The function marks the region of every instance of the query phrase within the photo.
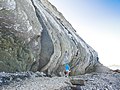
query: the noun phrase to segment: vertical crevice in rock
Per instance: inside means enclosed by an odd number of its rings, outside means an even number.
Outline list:
[[[36,6],[34,6],[35,8],[36,14],[39,21],[40,22],[43,29],[41,36],[41,50],[39,62],[39,66],[38,70],[40,71],[42,67],[43,67],[48,64],[48,63],[50,60],[52,53],[53,55],[54,50],[54,46],[50,36],[49,35],[48,30],[47,32],[47,27],[44,22],[44,20],[42,16],[38,10],[37,10]]]
[[[9,71],[7,72],[16,71],[30,71],[28,70],[34,71],[38,70],[58,75],[60,72],[64,72],[65,61],[65,59],[64,55],[67,50],[68,56],[67,54],[68,62],[66,63],[69,63],[71,68],[71,75],[77,75],[84,74],[90,72],[96,71],[98,72],[107,71],[108,69],[103,66],[98,60],[98,56],[96,51],[85,42],[82,38],[77,35],[73,27],[72,26],[55,7],[48,2],[48,0],[21,0],[23,1],[17,0],[1,0],[0,3],[0,56],[0,71]]]

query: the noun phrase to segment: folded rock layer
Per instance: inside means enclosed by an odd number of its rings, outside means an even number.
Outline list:
[[[49,74],[62,75],[64,71],[64,67],[67,62],[70,65],[71,75],[77,75],[97,71],[95,70],[99,71],[98,67],[103,67],[100,71],[104,68],[105,68],[99,61],[97,52],[91,47],[80,37],[78,35],[72,26],[56,8],[46,0],[0,0],[0,71],[10,72],[23,71],[42,71]]]

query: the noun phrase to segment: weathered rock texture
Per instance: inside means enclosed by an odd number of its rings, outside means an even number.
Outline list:
[[[7,85],[4,85],[0,86],[0,90],[72,90],[71,88],[71,84],[68,78],[62,77],[55,77],[51,78],[47,77],[35,77],[31,75],[33,77],[26,78],[26,73],[23,74],[23,76],[24,80],[21,79],[21,76],[19,79],[19,72],[18,74],[18,78],[15,79],[17,80],[15,80],[11,83]],[[17,76],[16,74],[15,78]],[[22,75],[21,73],[20,76]],[[10,75],[9,76],[10,78]]]
[[[75,86],[75,90],[120,90],[120,74],[119,73],[115,73],[111,72],[113,73],[94,73],[88,74],[77,76],[71,77],[71,79],[73,79],[75,84],[78,86]],[[84,82],[84,85],[79,85],[81,84],[80,81],[81,80],[85,81]]]
[[[93,73],[81,75],[76,76],[72,76],[68,78],[64,77],[45,77],[47,76],[43,73],[41,72],[31,73],[33,72],[23,72],[21,73],[0,73],[0,90],[120,90],[120,74],[115,72],[103,73]]]
[[[87,44],[76,34],[76,32],[63,16],[60,12],[58,12],[56,8],[50,4],[47,0],[33,0],[33,4],[35,8],[36,14],[41,25],[43,29],[43,31],[41,35],[41,51],[39,63],[39,70],[41,71],[45,71],[49,73],[52,73],[59,74],[59,72],[63,72],[64,71],[65,57],[69,58],[67,62],[70,64],[71,68],[71,75],[84,74],[82,73],[91,72],[95,70],[93,68],[99,63],[97,53]],[[64,53],[66,52],[67,54]]]
[[[0,0],[0,73],[0,90],[69,90],[73,89],[78,90],[120,90],[120,74],[115,72],[119,72],[119,70],[114,71],[114,72],[101,64],[98,59],[97,52],[93,49],[82,39],[76,34],[76,32],[71,25],[56,8],[52,5],[46,0]],[[70,78],[62,77],[47,77],[45,76],[58,75],[63,75],[64,70],[64,66],[67,62],[71,68]],[[29,72],[25,71],[44,71],[42,72],[35,72],[37,73]],[[18,72],[16,73],[7,73],[9,72]],[[79,74],[81,76],[75,76]]]
[[[42,29],[37,17],[35,13],[35,10],[30,1],[24,0],[0,0],[0,71],[10,72],[23,71],[33,70],[37,69],[38,66],[36,62],[38,62],[40,55],[39,57],[40,51],[40,37]]]
[[[38,71],[36,70],[43,71],[49,74],[54,74],[58,75],[64,72],[64,65],[65,63],[69,63],[71,68],[71,75],[77,75],[95,71],[98,70],[101,72],[101,70],[105,68],[99,63],[98,58],[97,52],[93,49],[82,39],[76,34],[76,32],[69,22],[65,19],[61,13],[57,11],[57,9],[46,0],[0,0],[0,71],[10,72],[23,71]],[[98,69],[98,66],[103,67],[102,69]]]

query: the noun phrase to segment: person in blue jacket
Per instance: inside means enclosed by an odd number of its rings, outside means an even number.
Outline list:
[[[65,77],[68,77],[70,72],[70,68],[69,64],[65,64]]]

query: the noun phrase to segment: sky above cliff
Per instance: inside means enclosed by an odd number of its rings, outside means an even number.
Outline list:
[[[49,0],[65,17],[72,25],[76,30],[79,35],[91,46],[97,51],[99,56],[100,62],[107,66],[115,64],[118,65],[120,65],[120,54],[119,56],[120,50],[120,0],[68,0]]]

